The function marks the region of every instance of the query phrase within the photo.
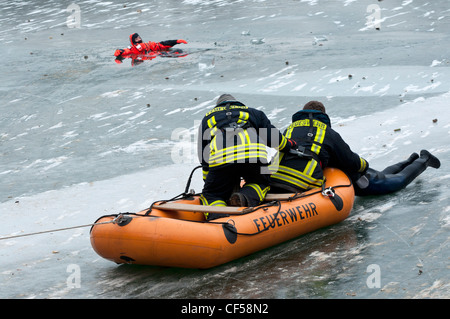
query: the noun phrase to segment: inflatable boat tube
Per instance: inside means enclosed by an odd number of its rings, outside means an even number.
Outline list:
[[[352,209],[355,196],[353,187],[347,175],[338,169],[327,168],[324,173],[326,178],[325,187],[297,194],[267,194],[265,203],[256,207],[213,207],[200,205],[199,196],[194,194],[178,200],[155,202],[151,207],[139,212],[102,216],[92,226],[90,234],[91,244],[96,253],[104,258],[119,264],[126,263],[146,265],[205,269],[217,266],[281,243],[305,234],[340,222],[348,217]],[[228,214],[227,216],[209,221],[205,221],[204,212]]]

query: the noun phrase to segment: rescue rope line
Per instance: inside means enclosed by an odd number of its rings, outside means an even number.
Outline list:
[[[120,214],[117,217],[112,220],[103,222],[89,224],[76,226],[62,228],[37,232],[8,236],[4,237],[0,237],[0,240],[3,240],[17,238],[36,235],[55,232],[73,229],[87,227],[104,224],[115,223],[120,223],[124,215]]]

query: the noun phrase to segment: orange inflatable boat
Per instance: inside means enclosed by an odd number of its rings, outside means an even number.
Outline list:
[[[327,184],[321,189],[314,189],[300,194],[267,194],[265,203],[256,207],[213,207],[200,205],[199,196],[194,194],[190,195],[184,193],[183,198],[176,200],[155,202],[151,207],[140,212],[103,216],[98,219],[92,227],[90,236],[93,249],[102,257],[117,263],[129,263],[133,264],[203,269],[214,267],[278,244],[315,230],[341,222],[348,217],[353,206],[355,196],[353,187],[348,177],[340,170],[328,168],[324,172]],[[228,217],[205,221],[204,212],[215,213],[226,213]]]

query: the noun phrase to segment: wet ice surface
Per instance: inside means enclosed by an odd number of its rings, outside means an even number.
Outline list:
[[[90,246],[89,227],[1,240],[0,293],[1,298],[427,298],[450,297],[448,248],[450,203],[447,196],[450,174],[448,166],[450,124],[449,119],[450,84],[449,29],[450,7],[447,1],[414,1],[378,2],[380,31],[365,23],[371,1],[229,1],[186,0],[121,3],[114,1],[80,1],[81,28],[68,28],[66,6],[54,1],[35,1],[0,4],[0,41],[5,63],[1,63],[0,174],[0,236],[12,236],[93,223],[100,215],[144,209],[156,200],[170,198],[182,192],[190,172],[197,165],[194,145],[197,124],[221,93],[228,92],[249,105],[264,110],[278,128],[285,128],[299,106],[312,99],[324,101],[335,127],[358,153],[367,159],[374,168],[381,169],[426,148],[441,159],[440,170],[429,169],[402,192],[377,198],[357,198],[352,215],[342,223],[222,266],[204,271],[116,265],[97,256]],[[189,43],[176,46],[189,54],[177,59],[158,57],[131,68],[130,59],[116,65],[112,55],[115,49],[125,47],[132,32],[139,32],[145,42],[181,38]],[[380,269],[380,286],[372,287],[368,283],[374,265]],[[70,286],[74,269],[80,272],[80,288]],[[201,191],[200,175],[195,176],[192,187]]]

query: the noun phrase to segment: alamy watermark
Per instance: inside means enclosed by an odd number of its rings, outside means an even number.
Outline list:
[[[175,143],[171,150],[171,158],[174,164],[198,164],[202,159],[209,164],[212,162],[216,165],[227,163],[258,163],[261,158],[266,158],[270,161],[271,153],[275,154],[279,144],[280,132],[276,129],[261,128],[257,129],[251,127],[246,129],[241,128],[213,129],[208,129],[203,133],[196,129],[177,128],[172,131],[171,140]],[[262,166],[261,174],[271,174],[272,169],[276,169],[277,163],[272,163],[270,171],[267,166]],[[241,156],[237,156],[235,152],[230,151],[221,153],[221,150],[226,149],[230,150],[234,148],[238,149],[241,155],[245,153],[253,155],[248,157]],[[213,160],[211,158],[211,148],[218,150]],[[271,141],[271,145],[264,148],[262,145],[265,145],[267,141]],[[200,127],[201,125],[199,121],[195,121],[195,126]],[[218,157],[217,153],[223,154]],[[199,139],[201,135],[202,140]]]
[[[66,269],[66,272],[71,274],[67,277],[66,283],[68,288],[72,289],[73,288],[81,288],[81,270],[79,265],[75,264],[69,264]]]
[[[372,289],[373,288],[381,288],[381,269],[379,265],[377,264],[372,264],[367,267],[366,272],[366,273],[370,273],[366,280],[366,284],[368,288]]]
[[[366,17],[367,20],[366,23],[367,28],[373,28],[378,30],[381,26],[381,9],[379,5],[377,4],[371,4],[367,6],[366,12],[371,14]]]
[[[72,3],[65,10],[71,14],[67,17],[66,24],[68,28],[80,28],[81,26],[81,10],[79,5]]]

